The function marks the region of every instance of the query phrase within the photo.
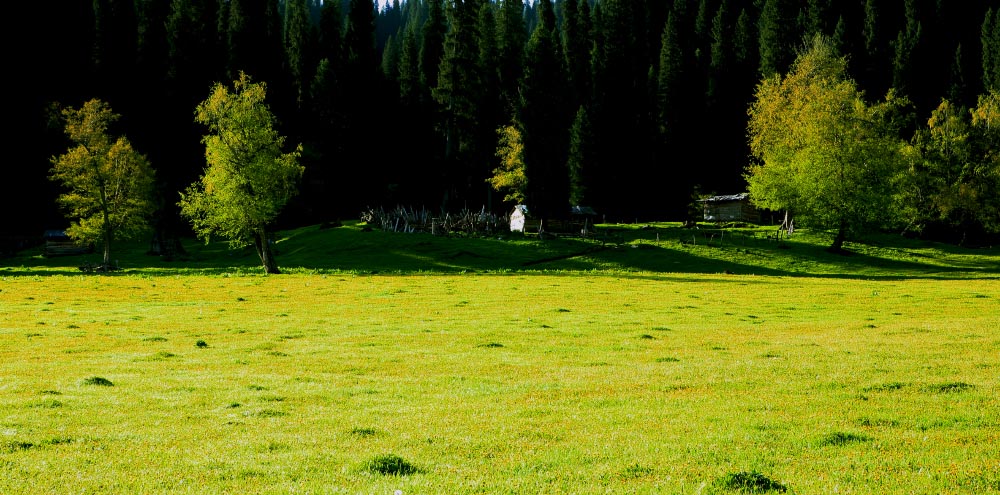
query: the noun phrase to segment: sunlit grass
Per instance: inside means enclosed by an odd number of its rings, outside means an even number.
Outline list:
[[[725,493],[730,482],[758,474],[797,493],[987,493],[1000,490],[1000,289],[992,278],[819,277],[629,271],[367,275],[332,271],[268,277],[235,274],[153,275],[138,269],[115,276],[45,275],[0,276],[0,493],[291,493],[696,493]],[[87,385],[98,376],[114,386]]]

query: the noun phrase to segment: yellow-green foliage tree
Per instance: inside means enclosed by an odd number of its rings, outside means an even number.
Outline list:
[[[916,132],[912,141],[905,149],[907,165],[900,178],[903,212],[909,220],[907,228],[913,231],[957,234],[963,243],[969,235],[1000,232],[1000,94],[993,91],[980,97],[977,107],[969,111],[945,100],[932,112],[926,127]]]
[[[93,98],[77,109],[69,107],[62,112],[65,122],[65,132],[74,144],[65,154],[52,158],[51,179],[62,184],[68,190],[58,197],[58,201],[72,222],[66,234],[75,239],[86,242],[101,242],[103,246],[103,269],[111,269],[111,246],[113,240],[131,238],[148,227],[149,218],[155,207],[152,197],[154,173],[147,159],[135,150],[125,137],[113,137],[108,134],[108,127],[121,117],[114,113],[106,103]]]
[[[755,99],[749,111],[750,146],[755,162],[748,167],[746,175],[751,199],[759,207],[792,212],[813,227],[835,229],[837,233],[830,250],[839,251],[848,235],[872,225],[885,225],[893,220],[894,178],[899,167],[901,142],[892,127],[890,118],[904,101],[890,93],[884,102],[872,105],[866,104],[859,89],[846,73],[847,62],[826,38],[817,35],[810,45],[795,61],[788,75],[768,77],[758,85]]]
[[[282,153],[285,138],[275,130],[275,118],[265,102],[266,88],[263,83],[253,83],[246,74],[241,73],[232,90],[223,84],[216,84],[208,98],[197,106],[196,121],[208,127],[209,132],[203,139],[206,149],[206,168],[201,178],[181,194],[181,214],[191,220],[194,231],[207,242],[213,234],[227,238],[232,248],[254,245],[266,273],[280,273],[268,238],[268,229],[283,207],[296,193],[304,169],[298,162],[303,148],[299,145],[290,153]]]
[[[495,169],[492,177],[486,180],[497,192],[506,192],[504,200],[520,204],[524,203],[527,184],[523,159],[523,146],[519,129],[514,125],[509,125],[498,129],[499,143],[496,155],[501,161],[501,166]]]

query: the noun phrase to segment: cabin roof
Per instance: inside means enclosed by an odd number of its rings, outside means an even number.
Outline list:
[[[741,201],[746,199],[750,196],[748,193],[738,193],[740,194],[724,195],[719,195],[701,199],[697,200],[700,202],[707,203],[722,202]]]

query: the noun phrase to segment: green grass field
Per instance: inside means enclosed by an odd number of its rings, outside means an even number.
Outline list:
[[[802,232],[782,242],[767,239],[769,229],[717,230],[658,225],[621,226],[623,241],[613,245],[574,239],[465,239],[362,231],[357,225],[325,230],[313,227],[283,233],[276,247],[284,275],[261,277],[253,252],[228,252],[223,244],[187,245],[189,256],[170,262],[142,255],[142,245],[121,246],[118,274],[85,276],[76,268],[89,257],[43,259],[32,250],[0,264],[0,493],[347,493],[351,494],[562,493],[1000,493],[1000,253],[995,249],[964,249],[884,235],[851,245],[851,257],[825,253],[826,234]]]

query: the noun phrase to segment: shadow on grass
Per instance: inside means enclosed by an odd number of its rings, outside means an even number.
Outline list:
[[[661,274],[717,274],[723,281],[727,275],[748,275],[886,280],[923,278],[934,279],[1000,278],[1000,257],[995,249],[975,250],[886,236],[874,242],[849,244],[847,256],[827,252],[827,240],[822,234],[802,235],[779,241],[768,239],[764,230],[698,232],[678,227],[617,229],[621,234],[621,243],[607,244],[593,240],[566,237],[540,240],[532,236],[464,237],[444,237],[427,234],[399,234],[366,230],[356,225],[327,229],[312,226],[280,233],[275,246],[281,269],[293,273],[407,274],[412,273],[587,273],[639,277]],[[100,276],[255,275],[263,273],[253,248],[231,250],[222,242],[206,244],[191,240],[184,243],[187,255],[174,261],[145,255],[144,244],[120,244],[114,257],[122,270]],[[0,276],[70,276],[85,275],[77,267],[96,260],[96,254],[44,259],[37,248],[0,261]]]

